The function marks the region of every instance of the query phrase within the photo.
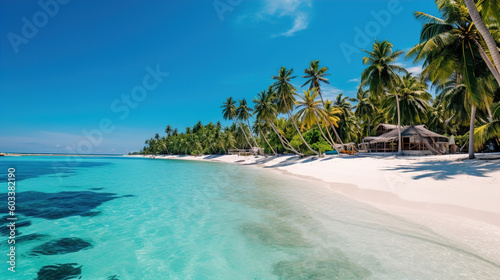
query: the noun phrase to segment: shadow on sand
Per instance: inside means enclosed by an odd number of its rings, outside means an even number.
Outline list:
[[[466,175],[478,177],[488,177],[488,174],[500,170],[500,161],[480,160],[457,160],[455,161],[432,161],[416,162],[410,165],[400,166],[386,169],[386,170],[402,172],[402,173],[425,172],[412,178],[415,179],[432,178],[438,180],[447,180],[459,175]]]

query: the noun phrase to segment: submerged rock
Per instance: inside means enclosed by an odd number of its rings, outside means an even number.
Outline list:
[[[68,191],[53,193],[49,193],[34,191],[27,191],[25,192],[19,192],[16,197],[19,207],[16,207],[16,213],[22,214],[26,216],[50,219],[48,220],[64,218],[71,216],[76,216],[88,213],[103,203],[120,197],[113,193],[103,193],[88,191]],[[0,194],[0,201],[6,201],[6,194]]]
[[[0,235],[9,236],[11,231],[9,227],[7,226],[11,223],[9,222],[14,222],[15,224],[15,228],[16,236],[19,235],[19,228],[24,227],[31,225],[31,221],[27,220],[23,220],[21,221],[8,221],[2,224],[0,228]]]
[[[92,244],[79,238],[62,238],[56,240],[50,241],[43,244],[32,249],[30,255],[58,255],[75,252],[82,250],[93,248]]]
[[[65,264],[58,264],[46,266],[42,267],[37,274],[38,276],[35,280],[62,280],[73,279],[77,277],[81,274],[81,270],[82,266],[77,266],[77,263],[67,263]]]

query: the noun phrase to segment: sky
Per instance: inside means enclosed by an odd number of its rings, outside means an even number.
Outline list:
[[[408,50],[418,42],[421,25],[413,16],[413,12],[420,11],[438,15],[434,2],[430,0],[322,0],[318,1],[296,0],[199,0],[178,1],[154,0],[147,1],[113,0],[100,1],[80,0],[0,0],[0,152],[15,152],[121,154],[141,150],[145,140],[157,133],[163,135],[167,123],[181,131],[199,121],[204,123],[221,121],[224,126],[231,123],[222,120],[220,105],[230,96],[236,99],[245,98],[249,101],[273,82],[272,78],[282,66],[293,69],[297,77],[292,83],[299,89],[306,80],[302,77],[311,60],[319,60],[321,65],[329,68],[330,85],[322,89],[327,99],[333,99],[339,94],[355,97],[361,73],[365,67],[362,62],[363,49],[370,49],[375,40],[389,40],[397,50]],[[422,70],[420,66],[402,58],[398,63],[417,75]]]

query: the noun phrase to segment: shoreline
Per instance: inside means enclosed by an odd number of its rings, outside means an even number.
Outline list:
[[[398,216],[424,226],[445,237],[466,245],[496,261],[500,261],[500,252],[491,255],[489,248],[500,247],[500,160],[463,160],[464,155],[452,155],[417,157],[373,156],[366,157],[348,156],[326,156],[322,158],[299,158],[295,156],[265,157],[225,155],[221,156],[170,156],[156,156],[156,159],[185,160],[231,163],[268,169],[286,176],[291,176],[324,184],[328,190],[374,207],[385,212]],[[144,156],[128,156],[142,158]]]
[[[463,161],[465,155],[453,155],[418,157],[373,156],[367,157],[345,156],[327,156],[317,159],[288,156],[273,157],[224,155],[220,156],[209,155],[201,156],[158,155],[155,159],[187,160],[230,163],[277,170],[284,175],[298,177],[328,184],[331,190],[360,201],[379,206],[385,205],[440,212],[480,220],[500,227],[500,161],[494,160],[472,160]],[[125,156],[143,158],[143,156]]]

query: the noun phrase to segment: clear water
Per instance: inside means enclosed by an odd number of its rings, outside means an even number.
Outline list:
[[[40,235],[36,238],[17,243],[16,251],[17,261],[15,273],[8,271],[6,236],[2,234],[0,279],[37,279],[39,271],[45,266],[72,263],[81,268],[81,279],[356,279],[500,279],[500,264],[479,255],[467,248],[443,237],[426,228],[333,193],[319,185],[275,173],[264,169],[218,163],[122,158],[80,158],[77,165],[69,164],[64,157],[6,157],[0,159],[0,182],[4,191],[0,196],[2,205],[6,205],[6,169],[15,166],[19,214],[32,224],[20,228],[18,237]],[[48,243],[61,238],[78,238],[93,245],[82,249],[73,244],[65,251]],[[52,249],[50,254],[32,254],[44,244]],[[59,276],[45,279],[64,279],[66,271],[59,271]]]

